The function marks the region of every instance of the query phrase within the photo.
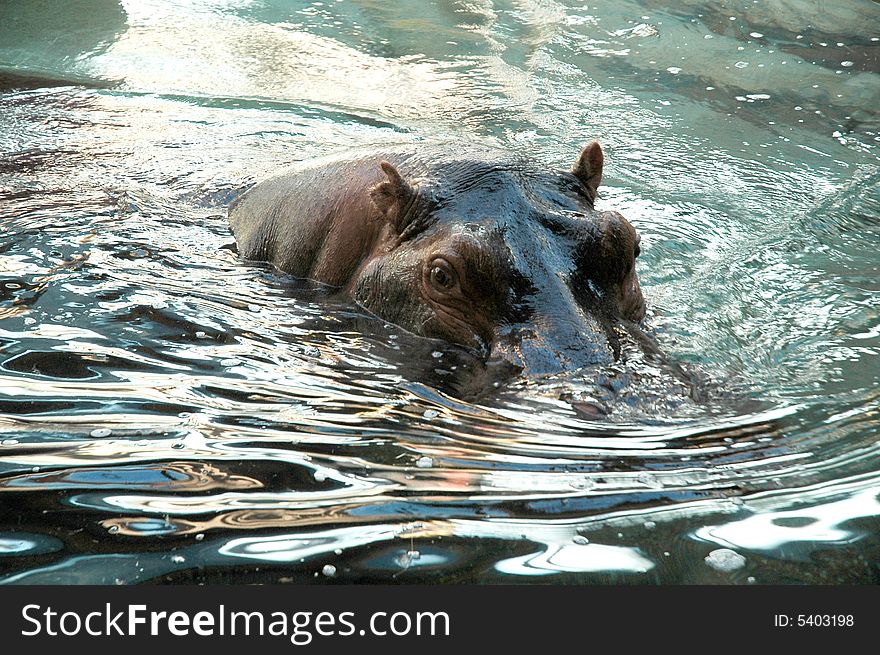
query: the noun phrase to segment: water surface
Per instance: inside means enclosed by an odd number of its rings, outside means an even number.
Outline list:
[[[880,220],[878,3],[868,2],[651,0],[588,4],[547,0],[402,2],[79,0],[62,3],[11,0],[0,5],[0,579],[6,583],[261,582],[880,583]],[[649,305],[648,325],[671,359],[705,379],[709,399],[695,403],[639,353],[630,353],[619,369],[512,383],[478,399],[461,400],[443,388],[465,365],[455,351],[377,321],[349,305],[324,301],[298,281],[237,259],[225,215],[228,202],[252,184],[301,159],[361,145],[458,139],[529,152],[549,166],[568,167],[583,145],[596,137],[606,149],[606,187],[599,207],[622,211],[643,235],[639,272]],[[610,411],[599,419],[582,408],[595,400]]]

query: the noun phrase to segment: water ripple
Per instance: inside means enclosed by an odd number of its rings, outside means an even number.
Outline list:
[[[703,0],[624,2],[585,8],[530,1],[474,4],[225,3],[190,6],[159,1],[104,3],[88,17],[17,7],[19,31],[0,25],[0,429],[0,497],[15,516],[0,527],[0,583],[291,582],[338,581],[648,583],[877,582],[880,400],[877,239],[879,218],[875,68],[863,27],[878,15],[864,3],[839,3],[813,18],[809,33],[784,3],[719,8]],[[303,282],[236,257],[225,206],[251,185],[298,160],[364,144],[453,138],[519,149],[566,170],[587,140],[600,138],[608,160],[600,208],[621,210],[643,234],[639,273],[650,305],[646,328],[664,349],[663,358],[643,353],[636,334],[622,334],[623,361],[606,368],[512,381],[484,395],[460,393],[482,364],[455,348],[416,338]],[[736,550],[736,570],[710,566],[718,547]],[[74,21],[78,29],[51,32],[56,21]]]

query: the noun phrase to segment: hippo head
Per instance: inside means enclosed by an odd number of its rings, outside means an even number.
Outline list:
[[[641,322],[646,311],[635,268],[640,238],[633,226],[618,212],[593,210],[602,175],[603,151],[595,141],[584,148],[569,172],[542,170],[529,160],[515,159],[488,162],[484,159],[451,156],[421,174],[406,174],[406,164],[382,162],[383,180],[370,190],[373,205],[386,226],[381,240],[348,287],[353,297],[366,309],[419,335],[441,339],[469,348],[488,358],[499,358],[529,373],[543,374],[609,362],[619,357],[618,326]]]

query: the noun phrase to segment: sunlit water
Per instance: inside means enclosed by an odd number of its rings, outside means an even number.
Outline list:
[[[454,2],[92,1],[12,1],[0,3],[0,577],[7,583],[90,583],[283,581],[737,583],[880,582],[880,166],[879,5],[871,1],[705,0],[583,3],[542,0]],[[455,352],[364,316],[356,307],[326,302],[290,279],[237,259],[225,215],[230,198],[294,161],[352,146],[456,138],[504,146],[565,168],[592,137],[605,145],[608,162],[602,207],[622,211],[643,234],[639,271],[649,306],[648,325],[671,360],[701,374],[713,390],[704,402],[687,399],[636,353],[619,365],[633,377],[620,389],[611,370],[551,380],[522,379],[470,402],[445,394],[439,381],[460,366]],[[586,401],[603,403],[610,413],[600,419],[578,409]]]

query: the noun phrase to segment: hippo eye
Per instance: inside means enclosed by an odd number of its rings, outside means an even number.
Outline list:
[[[457,280],[457,276],[455,272],[447,262],[441,258],[437,258],[432,261],[429,268],[429,275],[432,286],[439,291],[447,292],[455,287]]]

